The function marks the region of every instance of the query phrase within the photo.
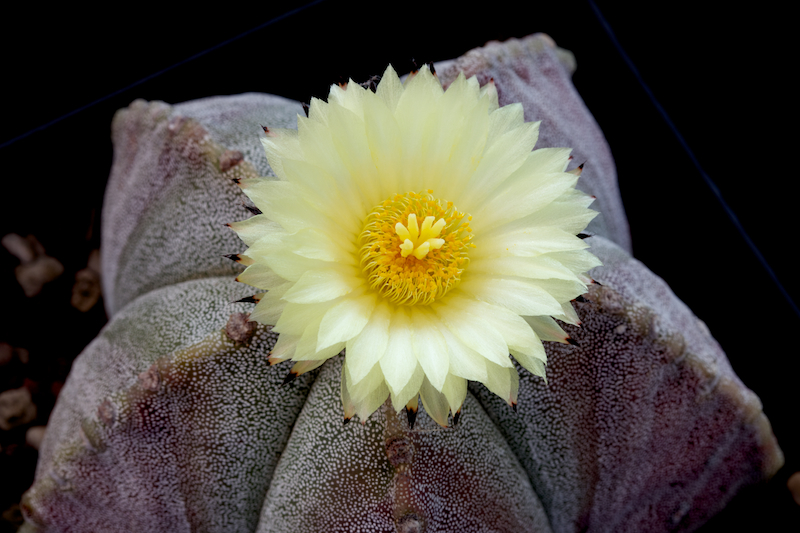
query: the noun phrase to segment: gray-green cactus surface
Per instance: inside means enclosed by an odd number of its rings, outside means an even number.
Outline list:
[[[412,430],[403,416],[384,406],[363,423],[344,424],[340,395],[341,355],[286,385],[289,362],[270,367],[266,357],[276,338],[269,328],[245,322],[252,303],[234,303],[254,290],[233,280],[241,268],[221,256],[244,249],[225,223],[244,218],[243,198],[231,178],[271,174],[258,144],[259,124],[291,128],[300,104],[273,96],[254,94],[207,99],[174,106],[138,101],[116,115],[113,126],[115,157],[103,215],[104,291],[111,321],[75,363],[49,423],[34,484],[24,497],[25,531],[183,532],[439,531],[488,532],[667,531],[696,529],[730,500],[740,488],[774,474],[783,459],[757,397],[743,386],[707,329],[658,277],[629,255],[630,245],[610,154],[600,132],[569,81],[571,58],[542,35],[474,50],[438,70],[445,83],[460,69],[485,81],[494,77],[502,104],[521,100],[528,120],[542,119],[540,146],[573,145],[576,161],[590,160],[581,180],[603,214],[590,229],[592,250],[605,264],[590,273],[598,282],[575,307],[583,325],[567,328],[579,347],[547,342],[548,385],[521,368],[517,413],[481,385],[472,383],[458,425],[443,429],[421,411]]]

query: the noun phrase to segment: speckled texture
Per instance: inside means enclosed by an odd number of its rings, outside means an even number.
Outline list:
[[[306,374],[285,388],[278,368],[270,368],[264,355],[277,337],[261,326],[246,343],[234,341],[225,332],[226,322],[246,305],[228,303],[242,294],[242,286],[227,278],[212,278],[179,284],[155,291],[128,305],[78,359],[49,424],[37,474],[39,481],[24,501],[34,510],[29,519],[33,522],[75,526],[75,531],[253,531],[273,471],[314,376]]]
[[[240,191],[230,179],[271,175],[259,138],[261,122],[277,127],[296,127],[296,115],[303,112],[300,104],[276,96],[259,94],[245,94],[232,97],[209,98],[172,106],[159,102],[136,101],[115,115],[112,125],[112,136],[116,150],[105,198],[102,220],[103,281],[104,299],[110,317],[136,297],[151,290],[187,280],[211,276],[236,275],[240,269],[222,256],[240,248],[239,239],[221,225],[247,216]],[[231,158],[232,151],[240,156]]]
[[[398,415],[385,405],[364,424],[342,424],[339,392],[342,355],[323,366],[294,429],[265,500],[258,532],[394,532],[396,523],[412,515],[429,531],[526,531],[549,532],[548,518],[523,469],[498,430],[474,398],[468,396],[458,428],[442,429],[421,410],[413,430],[408,431],[405,413]]]
[[[414,431],[407,430],[404,418],[382,408],[365,423],[343,425],[339,389],[341,356],[283,386],[290,362],[268,367],[266,357],[274,338],[266,329],[245,327],[242,317],[253,305],[232,302],[254,291],[232,280],[240,268],[220,255],[242,251],[242,245],[223,223],[243,218],[242,197],[229,178],[268,172],[255,133],[250,140],[252,108],[268,109],[252,122],[286,127],[300,106],[272,96],[249,94],[171,106],[138,101],[114,119],[116,154],[104,214],[104,276],[111,322],[75,363],[49,423],[34,484],[23,501],[27,532],[334,531],[594,532],[694,530],[726,504],[741,487],[774,474],[783,459],[757,398],[742,385],[706,328],[659,279],[626,252],[627,235],[608,148],[569,83],[564,57],[542,36],[470,52],[460,64],[494,77],[502,98],[519,93],[529,120],[550,113],[562,121],[551,143],[578,146],[600,173],[583,175],[605,212],[590,245],[604,265],[591,273],[603,286],[592,286],[585,303],[575,303],[583,327],[566,327],[581,346],[547,343],[549,386],[521,369],[518,414],[480,385],[472,384],[457,428],[441,429],[420,410]]]

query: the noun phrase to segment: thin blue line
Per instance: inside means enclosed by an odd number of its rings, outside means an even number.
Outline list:
[[[133,88],[174,69],[253,33],[326,0],[315,0],[302,6],[289,11],[258,26],[191,56],[181,61],[138,80],[125,87],[104,96],[81,107],[75,109],[59,117],[0,144],[0,150],[37,132],[41,131],[59,122]]]
[[[642,87],[689,157],[706,184],[711,190],[744,240],[798,317],[800,317],[800,310],[779,280],[777,276],[765,258],[747,233],[732,209],[723,198],[720,190],[703,169],[685,140],[640,74],[638,70],[617,39],[612,29],[593,0],[587,0],[591,8],[619,53]]]

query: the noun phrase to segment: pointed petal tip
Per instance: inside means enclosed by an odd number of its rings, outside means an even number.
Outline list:
[[[512,401],[510,404],[511,407],[515,414],[519,413],[518,412],[517,405],[517,403]]]
[[[412,408],[407,407],[406,409],[409,429],[413,429],[416,420],[417,414],[417,410]]]
[[[460,420],[461,414],[461,409],[459,409],[453,416],[453,423],[452,427],[455,428],[458,424]]]
[[[262,212],[258,207],[254,206],[250,206],[248,205],[243,203],[243,205],[248,211],[254,215],[258,215],[262,214]]]
[[[578,342],[579,341],[577,341],[571,337],[567,337],[566,339],[567,343],[568,343],[574,346],[580,346]]]
[[[284,379],[282,385],[285,385],[292,382],[293,381],[300,375],[294,371],[290,371]]]
[[[347,425],[351,420],[351,418],[345,417],[343,420],[343,425]]]
[[[257,304],[260,300],[256,295],[252,296],[250,296],[244,297],[232,303],[252,303]],[[239,281],[238,279],[235,281]]]

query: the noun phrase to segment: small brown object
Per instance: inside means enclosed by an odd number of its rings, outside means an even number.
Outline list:
[[[82,312],[86,312],[93,308],[99,299],[101,292],[100,278],[96,271],[89,268],[84,268],[76,273],[73,288],[71,300],[71,305],[75,308]]]
[[[10,344],[4,342],[0,342],[0,367],[11,362],[13,357],[13,349]]]
[[[146,390],[153,392],[158,391],[161,381],[161,375],[157,366],[157,364],[153,364],[145,371],[139,374],[139,380],[142,387]]]
[[[232,150],[227,150],[219,157],[219,163],[221,172],[225,172],[237,165],[243,160],[243,155],[240,151]]]
[[[59,261],[45,254],[44,248],[34,236],[30,235],[24,238],[16,234],[7,234],[2,239],[2,245],[11,253],[20,260],[20,264],[15,268],[15,275],[27,298],[35,296],[42,290],[43,285],[55,279],[63,273],[64,267]]]
[[[27,444],[35,449],[39,450],[46,431],[46,426],[33,426],[28,429],[26,433],[26,444]]]
[[[800,506],[800,472],[796,472],[790,476],[787,482],[787,486],[792,495],[795,502]]]
[[[100,405],[98,408],[98,418],[104,423],[108,425],[112,425],[115,421],[116,411],[113,405],[107,397]]]
[[[410,463],[413,457],[414,449],[413,443],[407,437],[396,437],[386,443],[386,450],[387,456],[391,464],[395,467],[402,464],[406,464]]]
[[[251,338],[255,332],[257,326],[255,322],[249,321],[249,313],[232,313],[225,328],[225,332],[230,339],[240,343],[245,343]]]
[[[409,513],[402,516],[396,523],[396,528],[398,533],[423,533],[425,529],[423,521],[414,513]]]
[[[0,394],[0,429],[4,430],[8,430],[18,426],[26,424],[36,418],[37,410],[30,393],[26,386],[21,388],[8,390]]]

